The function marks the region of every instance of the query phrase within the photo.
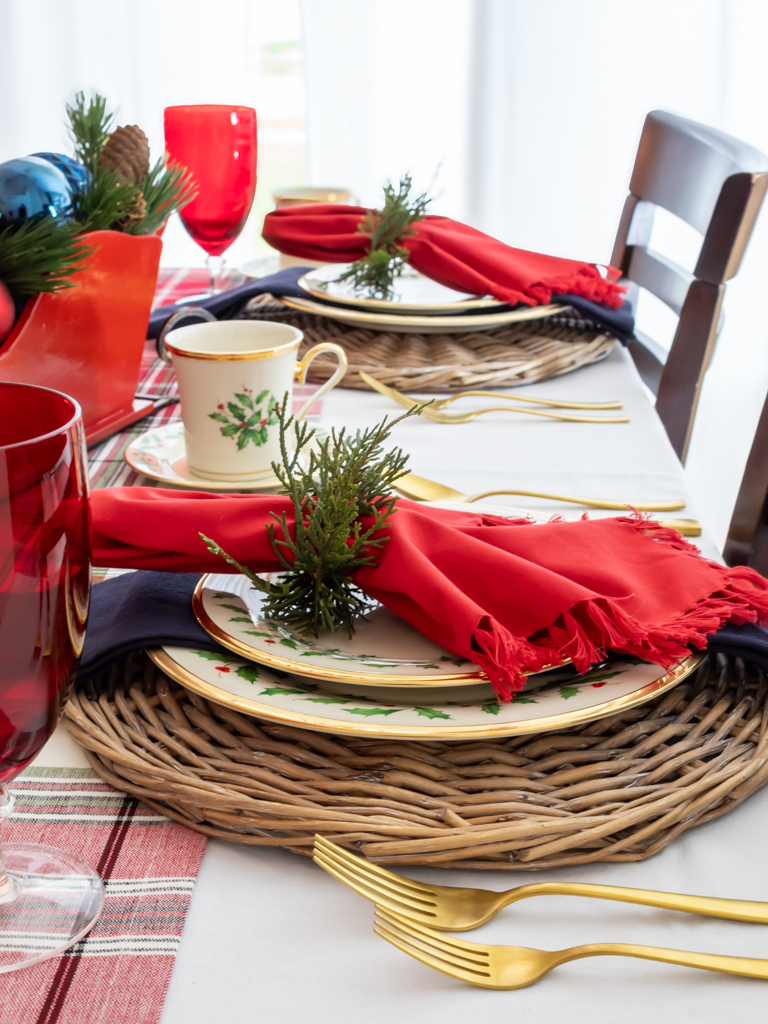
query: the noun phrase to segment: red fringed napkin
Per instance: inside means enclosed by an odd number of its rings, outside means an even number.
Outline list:
[[[676,532],[639,517],[538,524],[486,515],[446,511],[400,499],[377,565],[359,570],[354,580],[362,589],[443,647],[482,666],[503,701],[523,685],[523,672],[540,669],[559,655],[569,655],[580,672],[601,659],[606,648],[670,666],[688,653],[688,644],[701,648],[723,622],[768,621],[768,581],[750,568],[728,568],[706,560]],[[232,572],[228,565],[208,552],[199,531],[216,540],[230,555],[258,572],[279,568],[265,530],[272,511],[292,516],[292,503],[285,497],[189,493],[137,487],[98,490],[92,496],[95,565],[173,571]]]
[[[477,295],[490,294],[505,302],[532,306],[549,303],[553,294],[572,294],[616,309],[622,305],[624,288],[615,283],[620,271],[607,267],[607,277],[593,264],[555,257],[513,248],[469,226],[445,217],[429,215],[413,225],[414,234],[399,241],[410,252],[408,263],[425,275],[451,288]],[[263,238],[282,253],[301,258],[331,262],[352,262],[367,254],[371,239],[356,230],[368,211],[362,207],[337,204],[308,204],[276,209],[265,217]]]

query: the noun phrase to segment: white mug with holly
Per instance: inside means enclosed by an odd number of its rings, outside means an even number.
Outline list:
[[[165,336],[164,341],[177,377],[185,434],[187,462],[191,473],[203,479],[239,483],[256,482],[272,473],[271,462],[280,461],[278,411],[286,393],[291,394],[294,378],[304,384],[311,361],[322,352],[334,352],[340,364],[334,373],[305,404],[296,417],[301,420],[317,401],[340,381],[347,369],[346,353],[338,344],[326,342],[313,346],[298,364],[295,357],[304,334],[293,326],[267,321],[231,320],[201,323],[175,329]]]

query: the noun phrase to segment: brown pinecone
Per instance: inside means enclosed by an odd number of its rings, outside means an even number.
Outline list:
[[[126,211],[124,216],[117,222],[117,226],[124,229],[132,223],[142,220],[146,213],[146,201],[144,196],[141,192],[137,191],[131,204]]]
[[[135,183],[149,172],[150,164],[149,144],[146,135],[137,125],[128,125],[117,128],[109,137],[99,157],[98,170],[110,169],[115,171],[123,183]]]

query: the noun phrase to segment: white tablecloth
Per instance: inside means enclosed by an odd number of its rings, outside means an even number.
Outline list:
[[[768,989],[765,983],[624,958],[593,958],[563,966],[534,987],[514,992],[490,992],[463,985],[410,959],[372,934],[373,907],[307,860],[282,851],[211,841],[204,857],[162,1017],[162,1024],[411,1024],[504,1024],[523,1019],[542,1024],[647,1024],[766,1021]],[[448,427],[413,419],[396,428],[394,440],[411,454],[412,471],[470,493],[507,486],[634,500],[687,496],[684,474],[624,351],[617,349],[604,363],[531,388],[531,394],[595,401],[621,398],[632,419],[629,425],[600,426],[550,422],[533,417],[493,414],[467,425]],[[413,868],[412,876],[441,883],[501,889],[533,879],[558,878],[768,901],[766,870],[768,791],[722,819],[687,833],[646,863],[603,865],[529,873],[456,872]],[[509,908],[466,939],[555,949],[586,942],[619,941],[768,958],[768,928],[586,899],[541,896]],[[353,428],[374,423],[393,407],[378,395],[338,390],[326,398],[323,423]],[[38,764],[85,764],[82,753],[60,728],[41,755]],[[493,500],[573,514],[573,507],[510,498]],[[674,516],[698,517],[691,505]],[[717,554],[705,536],[701,544],[708,555]]]

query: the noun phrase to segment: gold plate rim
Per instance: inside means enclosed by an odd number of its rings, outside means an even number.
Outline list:
[[[363,311],[367,309],[376,310],[390,310],[392,315],[419,315],[418,311],[434,310],[433,314],[426,312],[420,314],[430,316],[451,315],[467,309],[484,309],[511,304],[495,298],[475,297],[467,300],[442,303],[393,303],[385,299],[367,298],[369,299],[352,298],[327,294],[307,280],[315,270],[313,270],[299,278],[297,285],[310,295]]]
[[[462,686],[488,682],[488,676],[481,671],[458,673],[448,673],[438,678],[425,680],[424,676],[384,675],[364,675],[342,669],[326,670],[313,665],[298,665],[296,661],[274,655],[252,647],[224,632],[209,616],[203,605],[202,593],[208,580],[213,573],[205,573],[194,588],[192,603],[193,611],[201,627],[218,642],[241,657],[273,669],[309,678],[371,686],[395,686],[404,688],[430,688]],[[569,658],[562,662],[539,669],[535,674],[562,667],[570,663]]]
[[[146,652],[156,665],[173,679],[207,699],[240,712],[283,724],[331,734],[368,736],[376,738],[424,740],[455,740],[480,739],[554,731],[586,723],[633,708],[677,685],[697,668],[704,656],[704,651],[693,654],[663,676],[634,693],[610,700],[591,708],[515,723],[491,723],[473,726],[438,726],[430,728],[367,723],[338,722],[264,705],[256,701],[238,697],[200,679],[175,661],[161,648],[150,648]]]
[[[566,308],[563,304],[529,307],[523,310],[512,310],[502,313],[493,313],[464,316],[423,316],[404,314],[382,314],[350,309],[338,308],[326,304],[288,296],[282,296],[281,301],[291,308],[303,312],[326,316],[348,322],[356,321],[377,326],[410,330],[420,327],[430,328],[433,332],[449,328],[457,333],[465,333],[457,330],[457,323],[466,322],[465,331],[469,332],[482,328],[491,329],[512,323],[547,317],[555,314]]]

